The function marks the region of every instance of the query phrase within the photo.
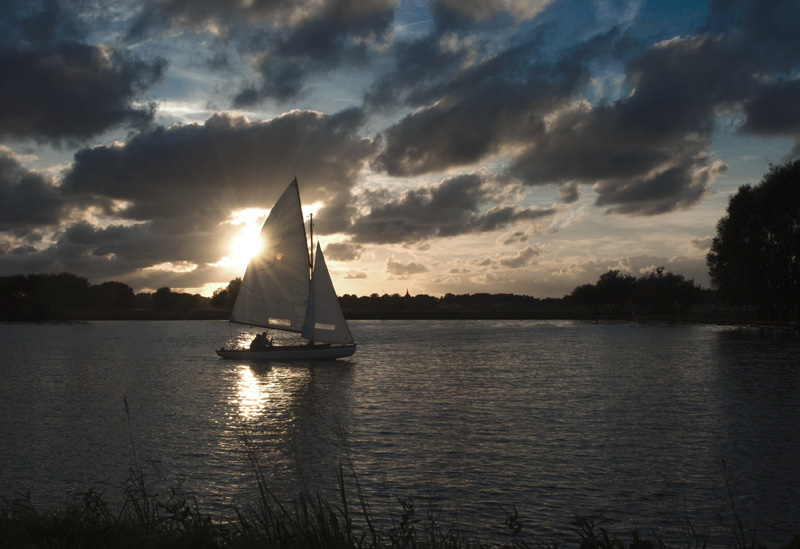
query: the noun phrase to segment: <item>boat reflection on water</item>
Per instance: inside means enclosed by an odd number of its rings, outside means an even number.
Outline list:
[[[244,439],[248,450],[252,452],[272,491],[289,501],[300,492],[312,492],[330,485],[330,479],[335,478],[339,464],[346,458],[344,448],[336,433],[337,422],[346,420],[338,412],[343,401],[349,400],[349,391],[341,389],[344,381],[352,374],[352,366],[348,361],[319,363],[276,363],[264,364],[256,362],[238,364],[229,400],[229,427],[231,434],[240,440]]]

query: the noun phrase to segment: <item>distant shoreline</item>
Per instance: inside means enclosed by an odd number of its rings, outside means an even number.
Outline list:
[[[713,324],[770,328],[787,328],[800,329],[797,324],[783,321],[768,321],[738,318],[736,310],[715,308],[710,310],[693,309],[685,313],[666,314],[662,313],[639,314],[568,310],[480,309],[403,310],[344,310],[346,320],[374,320],[378,321],[401,320],[405,321],[422,320],[566,320],[597,322],[654,322],[677,323]],[[224,310],[203,309],[186,311],[166,311],[136,310],[105,312],[77,312],[65,315],[61,318],[18,320],[6,320],[2,322],[45,323],[95,321],[177,321],[212,320],[227,321],[231,314]]]

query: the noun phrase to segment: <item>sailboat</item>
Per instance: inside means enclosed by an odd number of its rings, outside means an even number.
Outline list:
[[[309,343],[294,345],[273,345],[267,342],[260,348],[219,349],[215,352],[222,358],[278,360],[330,360],[351,356],[356,352],[356,346],[340,306],[319,243],[314,258],[308,243],[301,206],[298,184],[295,177],[270,212],[261,230],[262,250],[250,259],[230,318],[231,322],[300,334]],[[313,247],[313,227],[311,243]]]

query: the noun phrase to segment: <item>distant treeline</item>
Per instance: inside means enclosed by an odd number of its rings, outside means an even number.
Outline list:
[[[524,317],[543,312],[560,313],[556,316],[570,316],[569,312],[618,315],[624,314],[673,313],[686,312],[700,302],[711,303],[715,294],[696,285],[682,276],[666,273],[660,268],[653,273],[636,278],[613,270],[601,276],[597,283],[579,286],[569,295],[559,298],[537,298],[525,295],[477,293],[456,295],[449,293],[441,297],[425,295],[373,294],[369,296],[344,295],[339,298],[347,318],[434,317]],[[241,279],[236,278],[209,298],[200,295],[175,292],[166,286],[152,293],[136,293],[125,283],[114,281],[92,284],[85,278],[69,273],[7,276],[0,278],[0,319],[17,321],[67,320],[101,318],[228,318],[241,285]]]
[[[579,317],[613,315],[682,314],[700,303],[713,303],[715,293],[695,285],[693,281],[660,269],[638,278],[613,270],[602,275],[596,283],[579,286],[572,293],[561,298],[537,298],[525,295],[477,293],[456,295],[449,293],[441,297],[425,295],[373,294],[369,296],[344,295],[339,298],[346,316],[350,318],[480,318]],[[200,295],[176,292],[165,286],[152,293],[144,292],[137,293],[125,283],[114,281],[92,284],[85,278],[67,272],[58,274],[35,274],[0,277],[0,321],[29,321],[103,319],[228,319],[241,284],[241,278],[236,278],[209,298]]]
[[[152,293],[145,292],[137,293],[126,283],[114,281],[92,284],[84,277],[65,272],[58,274],[35,274],[0,277],[0,320],[12,321],[76,320],[98,318],[210,318],[225,316],[211,308],[210,298],[199,295],[174,292],[166,286]]]
[[[653,272],[638,278],[612,270],[601,276],[597,283],[578,286],[572,293],[561,298],[537,298],[525,295],[480,293],[456,295],[449,293],[439,298],[426,295],[377,295],[360,297],[346,294],[339,299],[348,318],[389,317],[502,317],[506,318],[527,317],[581,317],[662,314],[680,314],[701,303],[714,304],[715,293],[696,285],[682,276],[664,272],[662,267]]]

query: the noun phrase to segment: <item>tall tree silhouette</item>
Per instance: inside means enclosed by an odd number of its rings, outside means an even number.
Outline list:
[[[235,279],[231,280],[226,287],[215,290],[211,299],[211,304],[213,308],[232,310],[241,287],[242,281],[242,277],[236,277]]]
[[[779,166],[772,166],[757,186],[745,185],[730,199],[726,215],[717,222],[717,232],[707,258],[712,285],[719,291],[719,295],[745,310],[753,308],[760,319],[798,320],[800,309],[800,160]]]

